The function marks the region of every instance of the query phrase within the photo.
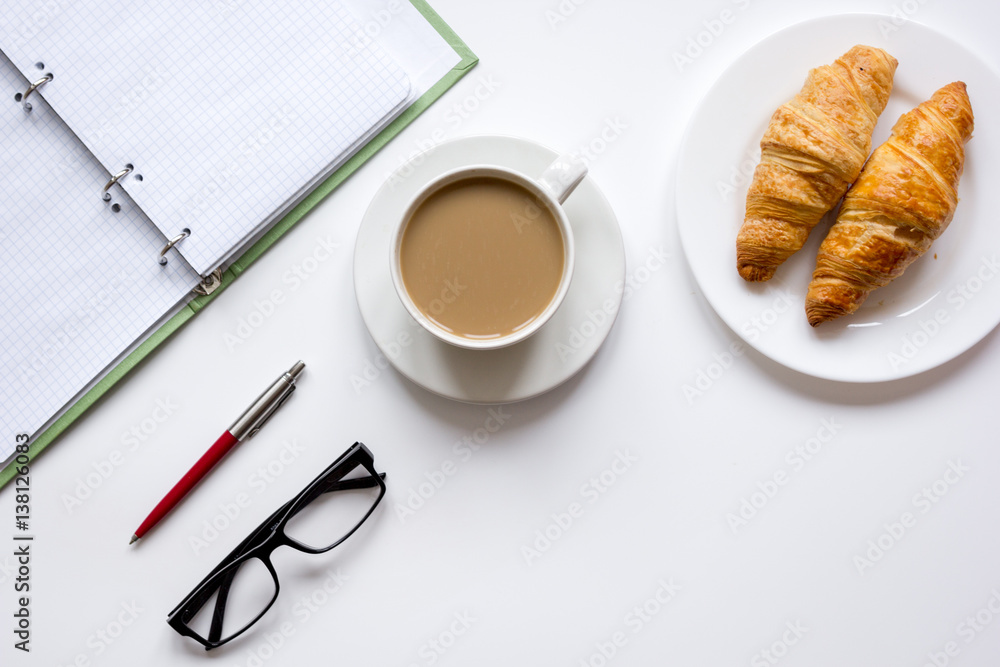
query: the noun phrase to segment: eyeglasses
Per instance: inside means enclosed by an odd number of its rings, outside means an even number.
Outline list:
[[[385,473],[376,472],[372,453],[364,444],[356,442],[294,498],[281,506],[227,556],[168,616],[168,624],[181,635],[193,638],[208,650],[222,645],[241,635],[264,615],[276,600],[280,588],[277,575],[271,561],[271,553],[282,545],[309,554],[320,554],[336,547],[350,536],[371,514],[385,494]]]

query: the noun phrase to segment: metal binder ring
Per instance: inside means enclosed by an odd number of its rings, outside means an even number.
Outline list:
[[[110,199],[110,195],[106,195],[109,189],[114,185],[122,178],[132,171],[133,169],[132,165],[128,165],[113,176],[105,185],[101,193],[105,193],[104,200],[106,201]]]
[[[29,96],[36,90],[54,78],[52,73],[47,73],[40,79],[31,84],[24,93],[21,99],[23,107],[26,112],[30,112],[32,110],[32,106],[28,101]]]
[[[168,261],[166,257],[165,258],[166,253],[178,243],[191,234],[186,229],[166,243],[159,253],[159,265],[166,265]]]

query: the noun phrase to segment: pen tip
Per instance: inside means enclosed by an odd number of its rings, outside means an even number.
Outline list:
[[[134,543],[140,539],[137,535],[133,534],[133,535],[131,538],[129,543],[130,545]]]

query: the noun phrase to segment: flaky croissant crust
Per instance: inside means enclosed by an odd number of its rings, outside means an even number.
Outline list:
[[[965,159],[964,145],[972,135],[974,124],[972,108],[963,82],[954,82],[940,89],[927,101],[902,116],[893,128],[890,138],[873,153],[857,181],[847,194],[836,222],[821,245],[806,301],[807,318],[812,326],[857,310],[872,290],[894,280],[940,236],[952,220],[958,201],[957,190]]]
[[[745,220],[737,239],[737,267],[741,276],[748,281],[770,280],[778,266],[803,246],[810,231],[828,211],[832,209],[857,177],[871,148],[871,135],[890,94],[897,60],[881,49],[857,45],[832,64],[812,69],[800,93],[774,113],[761,143],[762,156],[747,195]]]

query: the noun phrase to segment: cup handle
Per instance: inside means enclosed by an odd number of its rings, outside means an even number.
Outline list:
[[[582,161],[568,154],[564,154],[558,157],[542,174],[538,179],[538,184],[560,204],[563,204],[568,197],[588,173],[588,168]]]

